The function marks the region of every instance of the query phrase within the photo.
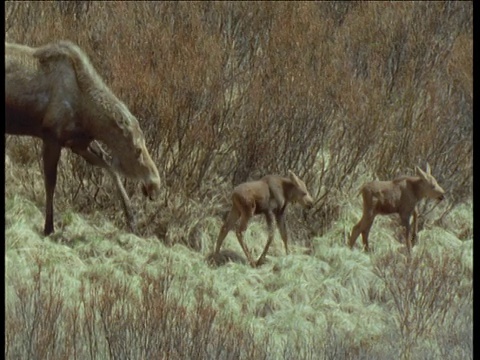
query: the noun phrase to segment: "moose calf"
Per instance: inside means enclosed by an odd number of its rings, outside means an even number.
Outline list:
[[[396,179],[392,181],[373,181],[365,184],[361,189],[363,200],[363,214],[361,219],[353,228],[348,244],[350,248],[353,248],[357,238],[361,232],[365,252],[369,251],[368,242],[368,236],[376,214],[384,215],[398,213],[400,216],[402,225],[406,228],[406,247],[409,254],[415,242],[417,233],[417,220],[418,214],[416,209],[416,205],[422,198],[427,198],[443,200],[445,191],[438,184],[436,180],[431,174],[431,170],[428,163],[425,172],[416,166],[417,176],[413,177],[407,176]],[[413,213],[413,221],[412,242],[410,236],[410,218]]]
[[[220,231],[216,244],[215,253],[219,253],[222,244],[229,231],[235,226],[238,219],[240,218],[240,224],[236,231],[237,238],[248,260],[252,267],[258,266],[263,262],[274,235],[273,221],[273,217],[275,217],[285,248],[286,253],[288,254],[287,236],[286,226],[284,218],[284,214],[286,207],[289,202],[298,202],[306,208],[310,208],[313,204],[313,200],[308,191],[304,182],[297,177],[292,171],[289,171],[289,177],[286,178],[275,175],[267,175],[257,181],[247,182],[239,185],[233,190],[232,197],[232,208]],[[268,225],[268,239],[264,250],[255,264],[243,240],[243,234],[247,227],[248,222],[251,217],[258,214],[264,214]]]

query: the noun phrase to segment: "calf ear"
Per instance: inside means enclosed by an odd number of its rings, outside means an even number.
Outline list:
[[[426,180],[428,180],[428,175],[421,169],[417,166],[416,167],[416,173],[421,177]]]
[[[293,172],[293,171],[290,170],[288,171],[290,179],[298,186],[299,183],[298,178]]]
[[[428,162],[427,161],[426,168],[426,173],[430,175],[431,173],[431,168]]]

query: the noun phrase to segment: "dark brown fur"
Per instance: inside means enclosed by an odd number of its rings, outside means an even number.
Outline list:
[[[273,218],[275,217],[285,248],[286,253],[288,254],[286,223],[285,225],[284,212],[289,202],[299,202],[306,207],[312,207],[313,200],[308,192],[304,183],[294,173],[289,171],[289,179],[275,175],[268,175],[257,181],[247,182],[239,185],[233,190],[232,197],[232,207],[228,216],[224,223],[217,239],[215,253],[219,253],[222,244],[229,231],[235,227],[236,222],[240,219],[240,225],[236,231],[237,238],[250,264],[254,267],[263,263],[267,252],[273,240]],[[258,214],[264,214],[268,225],[268,239],[264,250],[256,263],[253,260],[243,240],[243,234],[247,227],[249,219],[253,216]]]

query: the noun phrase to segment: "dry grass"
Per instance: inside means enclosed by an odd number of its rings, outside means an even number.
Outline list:
[[[297,357],[302,359],[331,358],[384,358],[401,356],[405,359],[430,358],[471,358],[473,241],[461,241],[438,227],[423,231],[410,263],[394,238],[394,227],[386,222],[371,232],[377,242],[372,255],[350,250],[343,243],[343,226],[341,222],[324,236],[314,238],[310,256],[303,254],[305,248],[294,246],[290,256],[283,255],[280,238],[272,244],[279,256],[269,256],[267,264],[255,270],[243,264],[229,263],[213,269],[206,261],[208,250],[198,253],[180,245],[167,248],[156,238],[139,238],[117,229],[100,214],[88,219],[73,213],[64,228],[48,239],[42,239],[40,227],[28,219],[42,218],[41,211],[29,201],[17,196],[6,200],[6,274],[5,278],[6,306],[6,358],[30,357],[33,353],[52,358],[135,358],[156,357],[173,359],[190,358],[202,353],[201,358],[259,358],[272,359]],[[245,239],[260,252],[264,244],[256,244],[259,237],[266,239],[266,228],[259,223]],[[203,236],[207,236],[212,245],[221,222]],[[465,223],[472,213],[463,212],[464,217],[458,216],[458,223]],[[340,217],[347,219],[352,217],[348,208]],[[233,251],[237,242],[230,238]]]
[[[137,211],[141,238],[125,234],[123,219],[108,176],[65,150],[62,156],[55,199],[58,232],[45,240],[40,237],[45,199],[38,140],[6,137],[6,329],[6,358],[127,358],[237,358],[366,359],[402,358],[409,359],[472,358],[472,229],[473,19],[471,2],[278,2],[274,3],[220,2],[7,2],[5,6],[5,39],[35,46],[62,38],[80,44],[106,82],[138,118],[164,185],[159,200],[144,204],[136,184],[126,180],[126,188]],[[294,254],[284,257],[278,232],[272,245],[268,263],[256,270],[234,262],[212,269],[205,260],[213,248],[233,185],[271,173],[285,175],[290,168],[303,179],[317,203],[309,214],[293,206],[287,212]],[[345,237],[361,214],[361,203],[356,194],[361,183],[375,178],[383,180],[413,173],[414,165],[422,166],[429,161],[435,177],[447,193],[447,200],[436,206],[430,201],[420,204],[419,245],[414,248],[411,264],[403,256],[395,218],[379,218],[372,229],[372,255],[346,249]],[[245,236],[249,247],[258,254],[266,242],[264,219],[252,223]],[[233,233],[226,238],[225,247],[240,252]]]

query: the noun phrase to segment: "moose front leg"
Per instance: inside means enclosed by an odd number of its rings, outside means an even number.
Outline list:
[[[129,198],[119,176],[107,162],[105,152],[101,149],[100,145],[95,142],[96,148],[85,146],[85,143],[75,143],[71,141],[68,145],[72,151],[81,156],[89,163],[96,166],[106,169],[108,173],[112,178],[116,186],[126,218],[128,226],[131,232],[137,234],[138,232],[135,215],[132,209],[132,206]]]
[[[54,232],[53,213],[53,200],[57,177],[57,167],[61,152],[61,147],[55,140],[44,139],[43,144],[43,164],[46,199],[46,212],[44,230],[44,235],[47,236]]]

